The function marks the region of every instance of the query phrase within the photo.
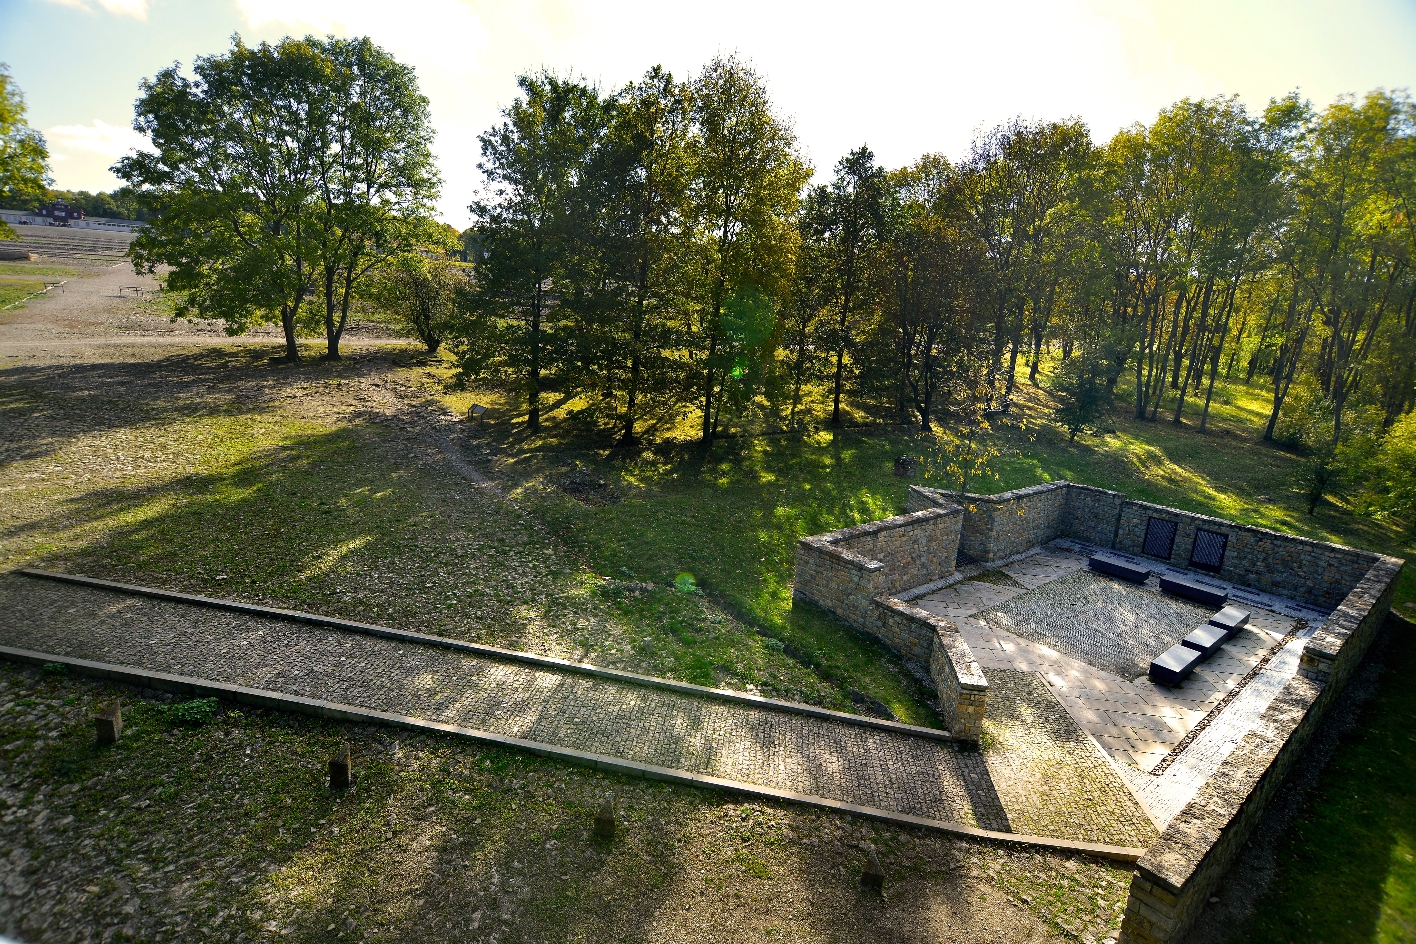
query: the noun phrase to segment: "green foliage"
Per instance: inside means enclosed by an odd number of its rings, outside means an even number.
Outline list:
[[[1374,483],[1378,495],[1377,505],[1382,512],[1404,520],[1409,528],[1416,529],[1416,413],[1407,413],[1399,418],[1391,427],[1382,441],[1373,463]]]
[[[42,134],[29,126],[25,119],[27,107],[23,94],[14,81],[6,64],[0,62],[0,206],[25,206],[29,201],[44,195],[50,182],[47,145]],[[0,237],[13,238],[13,232],[5,223],[0,223]]]
[[[1069,433],[1069,441],[1074,441],[1079,432],[1092,426],[1108,411],[1112,401],[1111,391],[1106,387],[1102,373],[1102,364],[1090,356],[1085,354],[1062,361],[1052,376],[1050,386],[1059,403],[1054,411],[1058,422]]]
[[[200,698],[165,706],[164,714],[176,724],[191,726],[201,726],[211,722],[220,708],[220,701],[215,698]]]
[[[399,327],[413,334],[434,355],[446,338],[456,329],[458,315],[470,290],[469,273],[466,267],[444,260],[427,258],[419,253],[403,253],[387,261],[372,272],[361,292],[364,305],[373,309],[376,315],[389,317]]]
[[[1325,771],[1310,802],[1284,834],[1274,857],[1277,872],[1237,938],[1253,944],[1275,944],[1292,941],[1321,941],[1336,944],[1385,944],[1411,940],[1416,933],[1416,741],[1411,724],[1416,715],[1416,687],[1408,682],[1416,667],[1416,639],[1408,625],[1389,630],[1388,663],[1371,704],[1364,710],[1359,728],[1341,745]]]
[[[113,168],[152,219],[133,243],[132,255],[139,268],[169,267],[166,286],[179,297],[177,313],[224,320],[231,335],[278,317],[285,333],[287,358],[297,359],[296,330],[324,328],[330,357],[337,357],[339,341],[359,282],[373,268],[392,255],[426,242],[435,227],[428,218],[439,183],[432,166],[430,120],[412,72],[366,39],[309,38],[250,48],[237,39],[228,55],[197,58],[190,80],[174,66],[143,82],[135,123],[155,147],[123,158]],[[309,296],[322,300],[322,312],[303,304]]]
[[[41,669],[41,676],[48,678],[64,677],[69,674],[68,667],[60,663],[45,663]]]

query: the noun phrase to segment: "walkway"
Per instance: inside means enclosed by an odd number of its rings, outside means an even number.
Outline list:
[[[987,829],[1122,846],[1144,846],[1156,836],[1153,827],[1118,775],[1035,675],[1021,673],[996,676],[1000,697],[989,723],[988,747],[979,753],[903,730],[876,729],[759,706],[668,691],[346,631],[9,575],[0,578],[0,645],[181,675],[405,715],[627,760]]]

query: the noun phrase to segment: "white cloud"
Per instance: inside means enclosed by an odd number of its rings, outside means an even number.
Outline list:
[[[149,0],[97,0],[98,4],[109,13],[132,16],[140,20],[146,20],[149,7]],[[49,0],[51,2],[80,9],[90,13],[94,12],[92,7],[84,0]]]
[[[112,125],[95,118],[91,125],[61,125],[46,129],[44,133],[54,159],[62,160],[69,156],[66,152],[81,151],[112,159],[124,156],[134,149],[145,147],[147,139],[128,127]]]

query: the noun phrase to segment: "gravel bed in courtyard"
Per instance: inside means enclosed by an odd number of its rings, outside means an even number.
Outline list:
[[[1085,570],[1050,582],[1026,592],[975,616],[990,626],[1036,642],[1127,680],[1146,675],[1151,661],[1207,621],[1213,610],[1149,589]]]

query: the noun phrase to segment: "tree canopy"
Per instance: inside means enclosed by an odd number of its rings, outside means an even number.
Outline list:
[[[431,121],[412,72],[367,39],[308,38],[248,47],[237,37],[229,54],[197,58],[189,79],[174,65],[143,84],[134,125],[154,147],[121,159],[114,168],[152,219],[132,245],[136,265],[171,267],[166,286],[180,297],[180,313],[223,319],[232,333],[278,318],[285,332],[287,358],[298,359],[297,330],[323,327],[330,357],[336,357],[357,283],[382,260],[426,235],[439,182],[431,163]],[[314,311],[304,303],[312,295],[323,303]]]

